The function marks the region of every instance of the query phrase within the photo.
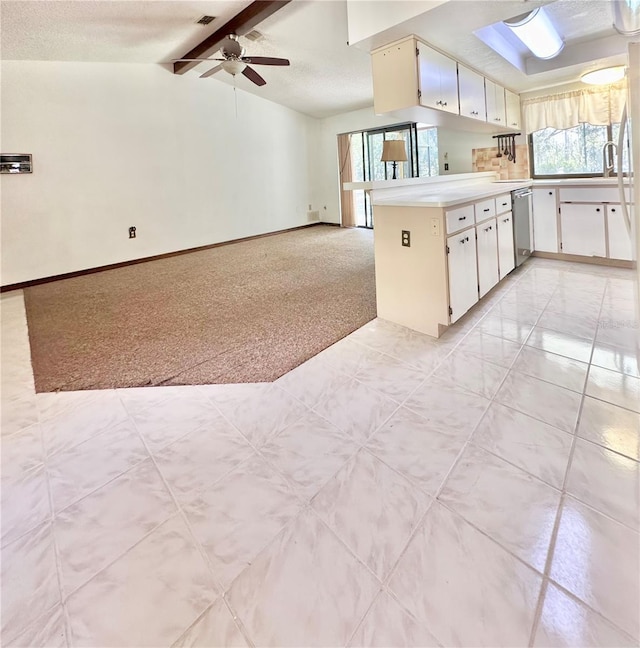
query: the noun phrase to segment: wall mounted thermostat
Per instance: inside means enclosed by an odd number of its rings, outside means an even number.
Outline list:
[[[13,174],[32,173],[32,154],[0,154],[0,173],[5,174]]]

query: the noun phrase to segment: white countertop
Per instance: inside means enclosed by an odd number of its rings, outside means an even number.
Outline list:
[[[606,178],[602,177],[578,178],[546,179],[539,179],[533,180],[533,186],[578,186],[609,185],[616,186],[618,181],[616,176]],[[629,184],[629,179],[625,177],[624,182],[625,186]]]
[[[442,207],[447,207],[508,193],[514,190],[532,186],[532,182],[529,178],[515,181],[485,182],[463,182],[442,184],[434,183],[429,185],[408,187],[402,189],[395,189],[387,195],[387,190],[378,190],[373,192],[372,201],[373,206]]]

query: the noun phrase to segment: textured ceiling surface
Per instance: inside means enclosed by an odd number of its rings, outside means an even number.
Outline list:
[[[400,26],[406,35],[414,33],[443,51],[512,89],[520,92],[575,81],[582,72],[604,65],[624,62],[624,55],[601,55],[594,45],[592,59],[578,64],[570,57],[572,44],[614,35],[609,0],[454,0],[450,0]],[[250,0],[193,1],[189,0],[1,0],[1,53],[4,60],[47,60],[101,62],[165,63],[184,54],[249,4]],[[267,81],[267,85],[259,88],[240,75],[235,78],[222,71],[201,83],[225,82],[315,117],[323,117],[373,104],[369,53],[347,45],[347,19],[346,0],[294,0],[257,27],[265,37],[256,43],[241,39],[248,55],[288,57],[291,61],[291,67],[255,67]],[[554,68],[528,76],[511,65],[472,34],[477,29],[528,11],[543,4],[567,43],[564,52],[553,62]],[[218,17],[208,26],[195,25],[204,13]],[[199,75],[212,65],[204,63],[186,74]]]
[[[0,4],[1,53],[4,60],[27,60],[153,63],[179,56],[201,41],[245,7],[251,1],[225,0],[206,1],[178,0],[2,0]],[[213,15],[217,19],[206,26],[195,24],[204,15]]]

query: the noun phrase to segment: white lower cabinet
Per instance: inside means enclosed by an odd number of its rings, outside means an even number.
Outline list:
[[[498,254],[499,274],[500,281],[515,268],[515,261],[512,214],[509,212],[498,216],[497,221]]]
[[[591,204],[575,204],[563,203],[560,208],[561,240],[561,251],[566,254],[570,254],[597,257],[606,257],[605,219],[604,206]]]
[[[533,214],[534,244],[534,249],[537,251],[558,253],[557,218],[556,193],[555,189],[539,188],[534,188],[532,204]]]
[[[455,322],[478,301],[478,285],[476,243],[474,239],[474,229],[470,229],[447,238],[447,255],[449,286],[450,322]]]
[[[499,281],[497,224],[495,218],[476,226],[477,250],[478,276],[479,296],[482,297],[490,291]]]
[[[612,259],[628,260],[632,260],[632,247],[630,234],[625,224],[621,206],[617,204],[606,205],[606,211],[608,234],[608,257]]]

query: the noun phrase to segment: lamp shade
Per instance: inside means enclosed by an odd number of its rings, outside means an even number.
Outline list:
[[[407,160],[406,148],[404,140],[387,140],[383,142],[383,149],[381,161],[385,162],[389,162],[393,161],[398,162]]]

